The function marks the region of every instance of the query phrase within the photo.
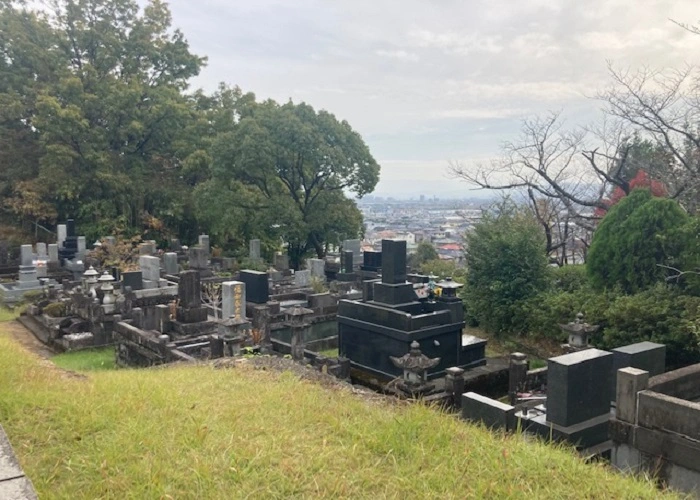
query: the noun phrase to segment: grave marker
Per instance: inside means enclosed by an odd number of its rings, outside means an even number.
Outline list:
[[[246,318],[245,312],[246,308],[246,294],[245,283],[238,281],[222,282],[222,319],[227,320],[225,319],[233,318],[245,320]]]
[[[176,275],[179,271],[179,267],[177,258],[177,254],[174,252],[166,252],[163,256],[163,262],[166,275]]]

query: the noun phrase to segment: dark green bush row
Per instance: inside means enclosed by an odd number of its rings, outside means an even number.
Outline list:
[[[565,337],[559,325],[573,320],[578,312],[584,313],[586,323],[601,325],[601,330],[593,337],[593,345],[603,349],[609,349],[647,340],[667,345],[667,365],[674,367],[700,362],[700,297],[682,294],[677,288],[660,283],[642,292],[627,296],[619,291],[595,291],[587,283],[571,291],[554,289],[540,294],[527,302],[527,329],[530,335],[540,335],[563,341]]]

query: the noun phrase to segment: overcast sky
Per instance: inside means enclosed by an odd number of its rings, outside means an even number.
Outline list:
[[[399,0],[293,0],[169,0],[175,26],[183,30],[194,52],[209,57],[208,65],[193,85],[212,91],[221,80],[236,85],[265,99],[304,101],[318,109],[325,108],[360,132],[383,169],[375,194],[406,197],[425,195],[454,195],[467,190],[446,175],[448,160],[474,161],[497,156],[501,142],[516,137],[522,117],[551,110],[564,110],[568,125],[584,124],[596,119],[597,103],[588,97],[607,84],[607,60],[619,67],[671,68],[699,62],[700,38],[684,31],[668,19],[695,24],[700,20],[700,0],[588,0],[581,2],[570,0]]]

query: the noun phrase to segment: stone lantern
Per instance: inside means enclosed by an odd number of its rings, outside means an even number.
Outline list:
[[[463,287],[463,285],[454,281],[451,277],[447,277],[442,281],[437,284],[437,285],[441,290],[440,300],[444,302],[454,302],[460,300],[457,296],[458,290]]]
[[[573,350],[580,350],[590,348],[590,335],[598,331],[600,327],[599,325],[590,325],[583,321],[584,315],[580,312],[576,315],[576,320],[563,325],[559,325],[563,332],[567,334],[568,338],[568,345],[567,347]]]
[[[96,287],[98,283],[98,279],[99,273],[95,270],[93,266],[90,266],[88,270],[83,273],[83,288],[88,295],[93,298],[97,297],[96,291]]]
[[[428,381],[427,371],[439,364],[441,358],[429,358],[421,352],[419,342],[413,341],[410,346],[410,351],[399,359],[390,355],[390,359],[394,366],[403,370],[403,378],[399,384],[399,387],[406,392],[412,394],[426,392],[434,388]]]
[[[292,358],[297,361],[303,361],[304,357],[305,343],[304,334],[309,325],[305,318],[313,314],[313,310],[301,307],[296,305],[285,312],[286,324],[291,328],[291,350]]]
[[[114,294],[114,288],[113,283],[116,279],[106,270],[99,279],[100,287],[101,291],[104,293],[102,301],[103,309],[106,314],[111,314],[115,312],[116,298]]]

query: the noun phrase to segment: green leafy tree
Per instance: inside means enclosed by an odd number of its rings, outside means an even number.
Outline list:
[[[414,253],[410,254],[408,260],[408,264],[415,269],[419,269],[424,263],[438,259],[439,256],[434,246],[428,241],[422,240],[424,241],[419,242]]]
[[[70,215],[76,216],[84,231],[95,236],[110,229],[111,221],[121,221],[132,227],[139,227],[145,214],[173,221],[183,218],[189,191],[180,180],[181,159],[175,145],[197,112],[183,93],[190,78],[197,75],[204,59],[190,53],[182,32],[171,29],[171,14],[163,1],[151,0],[141,12],[137,2],[130,0],[59,0],[53,3],[53,11],[29,12],[19,4],[5,3],[0,7],[0,22],[5,30],[0,38],[0,50],[10,55],[1,63],[8,76],[0,89],[0,101],[12,102],[12,113],[8,113],[2,127],[13,130],[16,137],[29,136],[36,147],[31,156],[31,181],[14,175],[8,207],[20,217],[34,217],[50,223]],[[44,200],[50,208],[39,210],[30,202],[35,199]]]
[[[466,268],[457,266],[454,261],[448,260],[434,259],[422,263],[419,269],[420,273],[426,275],[433,275],[442,278],[452,277],[457,282],[464,284],[466,280]]]
[[[212,181],[232,189],[239,189],[241,185],[254,188],[253,203],[248,200],[238,203],[254,219],[273,220],[272,226],[287,243],[291,266],[298,268],[303,258],[311,252],[323,258],[329,243],[336,243],[345,238],[358,236],[362,227],[361,215],[354,201],[346,196],[347,191],[361,196],[372,191],[378,181],[379,167],[361,137],[344,121],[340,122],[331,114],[325,111],[316,112],[310,105],[289,103],[282,105],[270,100],[261,103],[249,102],[239,108],[240,117],[230,132],[220,135],[213,148]]]
[[[486,213],[479,224],[466,237],[466,258],[468,270],[464,295],[468,313],[486,330],[497,334],[523,331],[525,327],[525,315],[524,306],[525,302],[547,286],[548,263],[545,251],[545,240],[533,216],[507,203],[494,212]]]
[[[588,255],[587,268],[591,281],[595,287],[600,288],[619,286],[625,293],[635,293],[645,289],[657,282],[666,280],[671,269],[680,269],[689,262],[696,261],[697,244],[691,249],[689,225],[691,221],[688,215],[675,200],[653,197],[649,191],[644,189],[636,189],[611,209],[601,222],[595,233]]]

